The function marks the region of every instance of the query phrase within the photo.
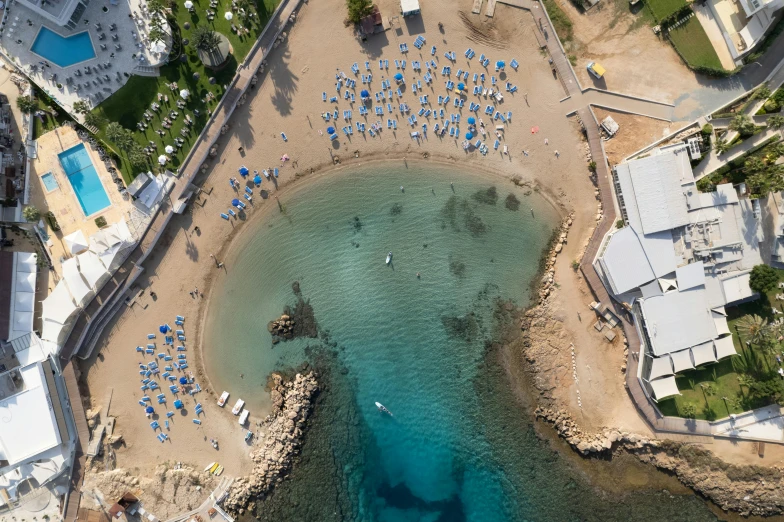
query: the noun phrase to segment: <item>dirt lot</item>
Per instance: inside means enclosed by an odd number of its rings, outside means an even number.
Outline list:
[[[610,116],[619,124],[620,130],[613,139],[605,142],[605,150],[611,164],[618,164],[626,157],[644,147],[662,138],[678,128],[680,126],[655,119],[594,107],[594,111],[599,122]]]
[[[696,77],[685,65],[669,43],[654,34],[651,28],[651,15],[639,7],[631,11],[627,0],[603,0],[586,14],[568,0],[557,0],[560,6],[573,22],[573,39],[563,44],[568,53],[577,57],[575,69],[583,87],[596,87],[672,103],[682,94],[698,87]],[[598,61],[608,70],[603,80],[595,80],[586,70],[585,65],[591,61]]]

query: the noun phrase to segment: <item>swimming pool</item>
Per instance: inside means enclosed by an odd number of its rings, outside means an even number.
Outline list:
[[[90,216],[108,207],[111,203],[94,166],[85,148],[84,144],[80,144],[59,154],[58,158],[63,169],[86,216]]]
[[[50,192],[59,188],[57,181],[52,173],[49,172],[40,177],[45,187],[47,192]]]
[[[42,26],[33,43],[30,51],[63,68],[94,58],[96,55],[89,33],[86,31],[67,37],[62,36],[47,28]]]

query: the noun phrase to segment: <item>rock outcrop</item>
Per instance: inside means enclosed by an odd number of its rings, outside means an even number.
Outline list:
[[[315,371],[305,375],[298,374],[291,380],[286,382],[280,374],[273,374],[271,378],[272,384],[271,396],[275,412],[265,419],[266,429],[263,445],[252,451],[250,455],[254,463],[254,469],[250,476],[236,479],[223,505],[228,512],[242,514],[247,509],[253,509],[255,498],[262,497],[285,478],[299,452],[306,420],[312,408],[313,402],[318,391],[318,384]]]

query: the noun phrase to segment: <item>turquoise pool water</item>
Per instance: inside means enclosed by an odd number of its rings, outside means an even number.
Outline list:
[[[606,495],[535,434],[529,415],[519,406],[495,345],[502,331],[520,332],[498,300],[509,300],[521,307],[528,303],[528,283],[536,276],[539,260],[558,218],[544,199],[501,179],[494,183],[452,168],[375,164],[325,176],[290,197],[281,197],[284,212],[273,210],[250,226],[223,257],[228,273],[213,290],[207,321],[204,354],[214,387],[246,400],[252,416],[263,417],[268,409],[267,376],[273,369],[294,369],[306,361],[321,371],[322,390],[294,473],[241,522],[256,520],[305,521],[444,521],[691,521],[715,520],[697,496],[666,494],[660,488]],[[272,344],[266,323],[297,303],[309,303],[319,327],[319,336]],[[373,402],[380,401],[394,413],[393,419],[377,411]],[[394,252],[391,266],[383,264],[388,251]]]
[[[57,65],[63,68],[94,58],[96,55],[88,30],[68,37],[64,37],[47,28],[42,26],[31,48],[32,52]]]
[[[50,192],[59,188],[59,186],[54,176],[50,171],[41,177],[42,181],[43,182],[47,192]]]
[[[61,165],[64,170],[85,215],[90,216],[108,207],[111,203],[83,143],[59,154],[58,157]]]

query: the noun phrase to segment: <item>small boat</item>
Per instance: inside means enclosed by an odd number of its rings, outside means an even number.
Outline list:
[[[219,463],[215,462],[210,468],[208,471],[211,473],[213,473],[220,467]]]
[[[245,425],[247,421],[249,415],[249,411],[245,409],[243,409],[238,421],[240,425]]]
[[[204,471],[206,472],[210,472],[213,467],[217,466],[217,462],[214,462],[205,467]]]
[[[387,255],[385,263],[388,265],[391,263],[392,257],[393,255],[391,251]]]
[[[375,402],[375,404],[378,410],[391,416],[393,416],[393,415],[385,406],[378,402]]]
[[[249,430],[246,433],[244,438],[245,442],[246,442],[250,441],[253,435],[253,432]]]
[[[222,466],[218,466],[216,470],[214,470],[213,474],[216,476],[220,476],[222,473],[224,469],[224,467]]]
[[[239,415],[243,408],[245,403],[242,399],[238,399],[238,400],[232,410],[233,415]]]
[[[225,404],[229,396],[229,392],[225,391],[224,391],[220,397],[217,402],[218,406],[223,407]]]

